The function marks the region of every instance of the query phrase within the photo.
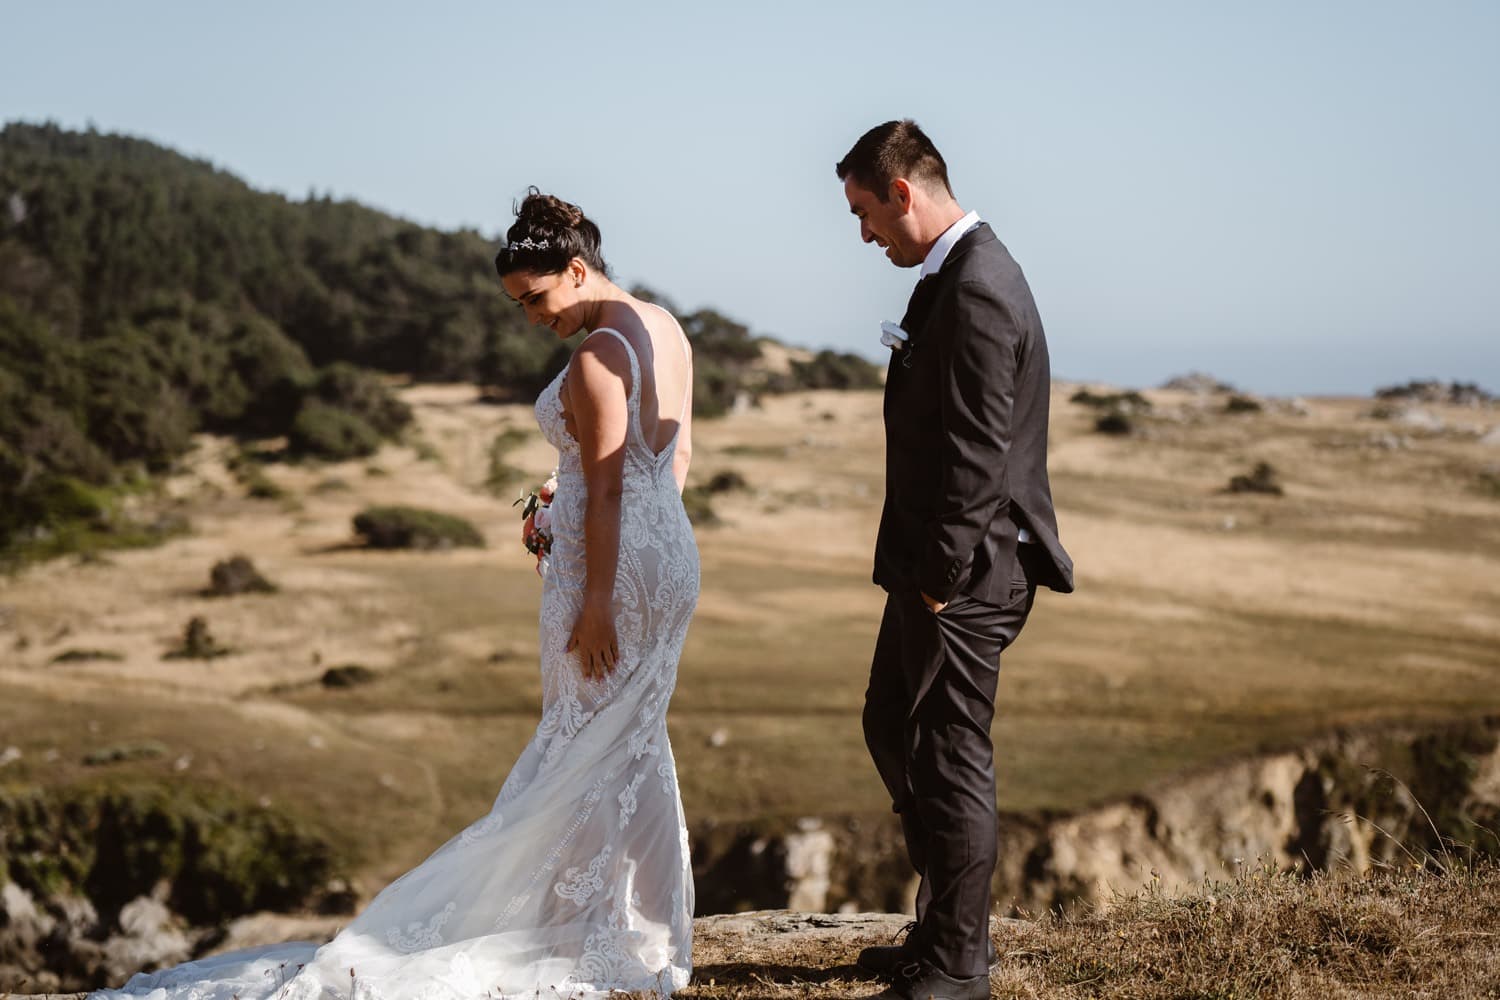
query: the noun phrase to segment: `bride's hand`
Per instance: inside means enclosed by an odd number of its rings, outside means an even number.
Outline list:
[[[565,650],[571,652],[577,651],[584,676],[591,679],[603,679],[615,669],[619,661],[617,637],[611,611],[608,605],[598,607],[587,601],[574,626]]]

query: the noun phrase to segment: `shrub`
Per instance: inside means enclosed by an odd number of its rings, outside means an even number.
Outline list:
[[[143,742],[114,745],[97,749],[84,756],[83,763],[89,766],[98,766],[134,760],[154,759],[164,756],[167,752],[166,746],[156,741],[143,741]]]
[[[708,494],[713,495],[748,489],[748,483],[739,472],[731,469],[718,472],[702,487]]]
[[[856,389],[873,389],[881,387],[880,368],[855,354],[822,350],[807,362],[793,360],[790,364],[792,380],[796,388],[845,390]]]
[[[89,523],[101,527],[105,525],[109,510],[109,500],[105,491],[68,477],[57,477],[46,480],[35,494],[36,504],[40,512],[44,512],[43,523],[54,524],[72,521]]]
[[[1162,390],[1188,391],[1200,394],[1219,393],[1229,393],[1235,391],[1233,386],[1202,372],[1191,372],[1186,374],[1172,377],[1161,385]]]
[[[489,450],[485,487],[488,492],[496,496],[506,495],[527,480],[527,473],[507,462],[507,456],[512,449],[528,440],[530,435],[518,428],[506,427],[498,433],[491,443]]]
[[[1376,398],[1384,400],[1404,400],[1431,403],[1450,403],[1464,405],[1477,405],[1493,402],[1495,397],[1475,383],[1453,382],[1446,383],[1435,380],[1412,380],[1404,384],[1381,387],[1375,391]]]
[[[353,529],[370,547],[386,549],[445,549],[455,547],[484,547],[483,535],[469,522],[459,517],[425,509],[403,506],[379,506],[368,508],[354,517]]]
[[[719,518],[712,508],[711,495],[703,486],[690,486],[683,491],[682,498],[685,509],[691,523],[700,527],[713,525],[719,523]]]
[[[113,661],[123,661],[125,657],[119,652],[108,650],[71,648],[52,657],[49,662],[54,664],[80,662]]]
[[[1095,430],[1100,433],[1115,435],[1127,435],[1133,432],[1133,423],[1130,417],[1122,411],[1112,411],[1100,415],[1095,421]]]
[[[375,672],[361,664],[347,664],[327,669],[321,677],[320,681],[323,686],[329,688],[348,688],[368,683],[376,678]]]
[[[242,555],[235,555],[228,559],[217,562],[211,569],[209,589],[205,592],[209,596],[230,596],[247,593],[274,593],[278,589],[261,575],[249,558]]]
[[[22,496],[8,501],[0,484],[0,565],[18,565],[70,554],[89,556],[101,550],[149,546],[186,532],[189,526],[186,518],[157,504],[144,505],[131,511],[122,511],[115,498],[136,488],[130,484],[109,488],[95,487],[69,477],[44,476],[30,484]]]
[[[1262,404],[1254,398],[1240,394],[1233,394],[1225,401],[1224,412],[1228,414],[1255,413],[1262,412],[1264,408]]]
[[[1095,393],[1087,389],[1080,389],[1069,398],[1071,402],[1099,410],[1107,410],[1125,413],[1144,413],[1152,408],[1150,401],[1137,391],[1133,390],[1116,393]]]
[[[740,379],[734,372],[710,359],[698,358],[694,365],[693,409],[695,417],[706,418],[722,416],[729,412],[740,392]]]
[[[264,471],[262,462],[242,450],[235,453],[229,460],[227,464],[230,471],[245,488],[248,496],[258,499],[279,500],[286,497],[286,491],[272,480]]]
[[[6,835],[8,874],[19,886],[38,896],[86,896],[103,915],[111,914],[132,899],[166,890],[166,903],[190,922],[216,926],[233,917],[261,910],[288,911],[319,904],[332,878],[345,874],[345,849],[303,819],[255,805],[254,796],[240,789],[204,787],[179,781],[163,782],[141,780],[127,784],[113,778],[56,789],[0,787],[0,828]],[[97,749],[99,764],[167,752],[162,744],[140,743]]]
[[[412,421],[412,412],[409,406],[399,399],[375,373],[344,362],[334,362],[321,371],[312,390],[317,399],[360,420],[381,437],[392,437]]]
[[[206,620],[200,616],[193,616],[184,628],[181,646],[165,654],[164,659],[190,659],[209,660],[230,654],[234,650],[220,645],[213,637],[209,631]]]
[[[380,437],[376,430],[358,416],[316,400],[308,400],[302,407],[288,434],[288,451],[300,457],[311,457],[340,461],[374,454],[379,449]]]
[[[1232,477],[1225,491],[1231,493],[1256,493],[1279,496],[1283,494],[1283,489],[1277,480],[1277,475],[1273,467],[1267,463],[1260,461],[1248,475],[1237,475]]]

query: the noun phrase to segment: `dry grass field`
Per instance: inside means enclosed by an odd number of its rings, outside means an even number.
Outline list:
[[[479,405],[468,386],[421,386],[404,391],[418,416],[420,438],[359,463],[265,467],[283,497],[253,500],[228,468],[229,445],[207,438],[169,484],[194,530],[158,548],[40,564],[0,583],[0,780],[48,785],[141,778],[225,783],[337,832],[362,857],[360,887],[368,893],[485,810],[538,716],[535,619],[540,589],[509,501],[484,492],[491,440],[507,427],[527,434],[505,460],[542,478],[554,463],[526,408]],[[1444,421],[1444,430],[1415,430],[1371,417],[1369,399],[1321,399],[1244,414],[1223,414],[1221,397],[1151,391],[1155,414],[1128,437],[1095,433],[1093,411],[1067,401],[1076,386],[1056,387],[1052,479],[1065,543],[1078,564],[1078,593],[1042,596],[1023,637],[1002,665],[996,738],[1001,806],[1015,810],[1079,808],[1245,752],[1294,743],[1335,726],[1500,712],[1500,449],[1478,439],[1500,421],[1500,408],[1425,407]],[[699,529],[704,588],[670,717],[689,819],[885,812],[883,793],[863,750],[857,717],[882,597],[867,578],[883,478],[878,394],[825,392],[768,398],[762,408],[697,425],[693,483],[732,469],[749,485],[713,498],[720,523]],[[489,548],[420,553],[367,551],[352,544],[351,516],[371,503],[410,503],[468,517],[488,536]],[[213,562],[247,554],[279,592],[224,598],[203,596]],[[163,658],[195,614],[232,653],[209,661]],[[1226,482],[1261,461],[1275,465],[1285,496],[1223,493]],[[369,667],[376,679],[354,688],[325,688],[322,672],[345,663]],[[89,752],[158,743],[144,758],[90,767]]]
[[[991,975],[990,996],[996,1000],[1074,1000],[1085,997],[1142,1000],[1273,998],[1280,1000],[1418,1000],[1479,1000],[1500,995],[1500,937],[1492,929],[1500,915],[1500,875],[1491,864],[1469,870],[1385,872],[1356,882],[1319,875],[1310,878],[1250,869],[1177,897],[1151,889],[1120,898],[1109,910],[991,924],[999,962]],[[873,996],[880,986],[854,964],[861,946],[888,943],[877,921],[803,930],[758,938],[741,927],[792,922],[786,915],[700,919],[695,930],[695,978],[680,1000],[832,1000]]]

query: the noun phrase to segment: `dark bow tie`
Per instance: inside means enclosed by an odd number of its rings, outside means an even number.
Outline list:
[[[916,334],[925,323],[938,285],[937,274],[930,274],[919,280],[910,297],[906,311],[899,327],[893,327],[889,324],[882,324],[882,343],[889,347],[899,355],[901,364],[906,368],[912,365],[912,353],[916,346]]]
[[[939,284],[937,272],[920,278],[914,289],[909,300],[905,315],[900,326],[913,335],[924,319],[931,306],[933,297]]]

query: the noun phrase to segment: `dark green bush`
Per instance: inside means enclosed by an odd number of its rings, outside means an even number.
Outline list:
[[[261,574],[250,559],[242,555],[237,555],[215,563],[210,571],[210,584],[206,592],[207,596],[232,596],[249,593],[275,593],[278,589]]]
[[[792,382],[795,387],[805,389],[831,389],[842,390],[879,388],[882,384],[878,367],[855,354],[824,350],[819,352],[808,362],[793,360],[790,365]]]
[[[528,433],[516,427],[506,427],[497,434],[490,444],[485,484],[486,490],[493,495],[515,497],[517,491],[526,488],[535,488],[539,483],[527,483],[530,474],[510,463],[508,457],[511,450],[527,441],[531,437]]]
[[[304,403],[288,434],[288,452],[297,457],[309,457],[335,461],[340,461],[372,455],[380,448],[380,437],[376,430],[358,416],[315,399],[310,399]]]
[[[324,687],[333,688],[347,688],[369,683],[376,678],[375,672],[361,664],[347,664],[328,668],[322,675],[320,681]]]
[[[285,911],[319,903],[324,889],[346,864],[327,837],[294,817],[262,808],[236,791],[155,782],[121,787],[76,787],[56,790],[0,789],[0,876],[37,895],[86,894],[107,921],[126,902],[164,886],[169,907],[197,924],[217,924],[235,916],[263,910]],[[99,751],[104,756],[131,752],[131,744]]]
[[[711,492],[701,486],[690,486],[683,491],[682,498],[685,510],[691,523],[700,527],[709,526],[719,523],[719,518],[713,509]]]
[[[1260,402],[1251,397],[1239,394],[1234,394],[1227,399],[1223,411],[1228,414],[1258,413],[1263,411],[1264,407]]]
[[[1150,401],[1136,390],[1113,393],[1096,393],[1088,389],[1080,389],[1069,398],[1071,402],[1099,410],[1116,410],[1127,414],[1134,413],[1144,413],[1152,408]]]
[[[722,416],[728,413],[742,390],[740,378],[730,369],[711,359],[696,359],[694,366],[693,411],[695,417],[710,418]]]
[[[1281,496],[1284,491],[1278,480],[1276,471],[1269,463],[1261,462],[1256,464],[1250,473],[1232,476],[1225,492],[1234,493],[1255,493]]]
[[[125,657],[119,652],[108,650],[71,648],[55,655],[48,662],[54,664],[66,663],[107,661],[116,662],[123,661]]]
[[[84,756],[83,763],[88,766],[100,766],[129,761],[155,759],[166,755],[168,747],[157,741],[143,741],[143,742],[112,745],[94,750]]]
[[[1474,382],[1445,382],[1429,379],[1425,380],[1411,380],[1406,383],[1376,388],[1375,395],[1377,399],[1411,401],[1431,403],[1450,403],[1464,405],[1479,405],[1494,402],[1496,397]]]
[[[384,382],[371,371],[361,369],[345,362],[334,362],[319,372],[313,391],[317,398],[330,407],[340,410],[360,419],[382,437],[393,437],[412,421],[412,412],[406,404],[394,395]]]
[[[735,470],[730,469],[721,471],[712,476],[703,488],[708,494],[713,495],[729,492],[748,489],[748,483],[742,474]]]
[[[164,654],[164,659],[187,659],[210,660],[231,654],[234,650],[219,643],[211,634],[206,619],[201,616],[192,616],[185,626],[180,646]]]
[[[402,506],[370,507],[353,518],[353,529],[370,547],[390,549],[444,549],[454,547],[484,547],[483,535],[467,521],[459,517],[425,509]]]

